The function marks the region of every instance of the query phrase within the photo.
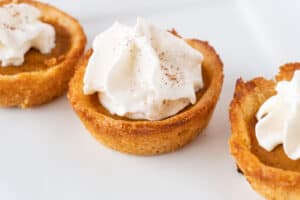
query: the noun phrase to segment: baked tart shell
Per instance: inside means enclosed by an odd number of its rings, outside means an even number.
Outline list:
[[[26,66],[26,68],[30,68],[30,71],[25,71],[23,66],[10,67],[8,68],[0,66],[1,70],[0,75],[0,107],[8,107],[17,106],[23,108],[31,107],[45,103],[63,94],[67,90],[69,81],[74,73],[75,67],[80,57],[83,55],[86,43],[86,37],[82,28],[77,20],[56,8],[44,3],[28,0],[23,0],[13,1],[5,0],[0,2],[0,6],[13,2],[29,4],[37,8],[41,11],[41,20],[47,23],[48,22],[67,31],[70,38],[68,38],[70,47],[64,54],[45,60],[45,63],[50,66],[42,70],[38,63],[31,66]],[[33,59],[38,59],[40,55],[31,56],[31,62],[35,63]],[[62,42],[61,46],[63,46],[63,37],[60,42]],[[25,54],[25,63],[27,58]]]
[[[269,152],[260,147],[257,142],[255,134],[256,114],[261,105],[270,97],[276,93],[275,88],[277,82],[283,80],[289,80],[292,78],[294,71],[300,69],[300,63],[290,63],[281,67],[279,73],[274,80],[267,80],[261,77],[245,82],[241,78],[237,81],[233,100],[232,100],[229,111],[231,126],[231,135],[229,144],[231,153],[234,157],[238,166],[254,190],[255,190],[267,199],[278,200],[296,200],[300,199],[300,160],[290,160],[285,154],[281,145],[275,148],[273,151]]]
[[[211,117],[220,94],[223,81],[223,66],[219,57],[211,46],[206,42],[188,38],[187,42],[194,48],[200,51],[204,56],[204,60],[202,64],[205,86],[202,90],[197,93],[197,100],[196,104],[189,106],[179,113],[166,119],[157,121],[136,120],[132,120],[122,117],[111,115],[99,102],[96,94],[92,95],[83,95],[83,79],[87,63],[93,51],[89,50],[81,61],[77,70],[69,85],[68,98],[73,108],[85,126],[98,141],[116,150],[132,154],[143,155],[154,155],[173,151],[183,146],[193,140],[207,125]]]

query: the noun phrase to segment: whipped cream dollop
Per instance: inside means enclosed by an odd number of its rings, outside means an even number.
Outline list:
[[[55,32],[54,28],[50,25],[42,22],[38,19],[41,15],[40,11],[36,8],[30,5],[22,3],[18,4],[11,3],[0,7],[0,60],[2,66],[14,65],[16,66],[21,65],[24,61],[24,56],[27,51],[32,47],[37,49],[41,52],[45,54],[50,52],[55,45]]]
[[[294,75],[291,81],[282,81],[278,82],[276,88],[277,94],[269,98],[260,108],[256,116],[258,121],[255,128],[256,130],[256,135],[259,145],[265,149],[269,151],[273,150],[277,145],[282,144],[284,151],[289,158],[295,160],[300,158],[300,90],[300,71],[295,71]]]
[[[159,120],[177,113],[191,103],[196,103],[196,93],[203,85],[201,68],[201,64],[203,57],[199,52],[187,44],[183,39],[179,38],[168,32],[160,29],[141,18],[138,18],[136,25],[132,28],[116,22],[107,30],[97,36],[93,43],[93,53],[87,66],[84,78],[84,93],[87,95],[98,92],[99,99],[102,105],[113,114],[134,119]]]

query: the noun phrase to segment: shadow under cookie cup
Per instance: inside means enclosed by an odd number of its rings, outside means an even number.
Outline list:
[[[88,95],[83,95],[83,78],[88,61],[93,52],[89,50],[79,64],[74,76],[69,85],[68,98],[73,108],[85,126],[98,141],[116,150],[132,154],[143,155],[154,155],[173,151],[183,146],[193,140],[207,125],[211,117],[220,94],[223,81],[223,66],[219,57],[211,46],[206,42],[188,38],[187,43],[202,53],[204,57],[202,65],[202,71],[204,79],[204,88],[197,93],[197,102],[193,105],[189,106],[177,114],[165,119],[156,121],[138,120],[133,120],[123,117],[112,115],[100,104],[97,95],[98,94]]]
[[[33,49],[29,50],[26,54],[24,64],[20,66],[16,66],[0,67],[0,107],[10,107],[17,106],[22,108],[26,108],[49,102],[56,97],[60,96],[67,90],[69,81],[73,74],[79,58],[83,55],[86,43],[86,36],[81,26],[78,21],[69,15],[58,9],[45,3],[28,0],[19,0],[18,3],[25,3],[38,8],[41,12],[41,21],[51,24],[55,29],[57,37],[56,40],[56,45],[50,54],[43,54]],[[0,6],[10,3],[15,2],[11,0],[5,0],[0,2]]]
[[[280,71],[275,80],[267,80],[261,77],[245,82],[241,79],[237,80],[234,96],[230,106],[229,113],[231,125],[231,132],[232,132],[229,143],[231,153],[236,160],[238,166],[253,188],[259,193],[268,199],[280,200],[285,199],[300,199],[300,160],[292,160],[287,157],[283,150],[282,145],[277,146],[273,151],[269,152],[265,150],[258,144],[255,133],[255,126],[257,122],[256,118],[256,114],[261,105],[270,97],[276,94],[275,85],[276,87],[276,82],[284,80],[291,80],[295,70],[300,70],[300,63],[291,63],[285,65],[280,68]]]

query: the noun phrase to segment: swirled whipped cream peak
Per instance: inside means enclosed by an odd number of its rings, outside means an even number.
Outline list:
[[[50,53],[51,49],[55,46],[55,32],[54,28],[50,25],[42,22],[39,19],[41,15],[38,9],[28,4],[23,3],[17,4],[12,3],[0,7],[0,58],[1,66],[5,66],[12,65],[17,66],[23,64],[24,60],[24,56],[30,48],[34,48],[38,49],[42,54]]]
[[[159,120],[174,115],[191,103],[196,103],[196,93],[203,85],[201,68],[201,64],[203,57],[200,53],[187,44],[183,39],[179,38],[168,32],[160,29],[143,19],[138,17],[136,25],[132,28],[116,22],[108,29],[96,37],[93,43],[93,53],[88,63],[84,77],[84,92],[86,95],[97,93],[101,104],[109,111],[113,114],[133,119]]]
[[[256,130],[256,135],[259,145],[265,149],[269,151],[273,150],[277,145],[282,144],[285,153],[290,159],[295,160],[300,159],[300,90],[300,71],[295,71],[294,75],[291,81],[282,81],[278,82],[276,88],[277,94],[269,98],[265,102],[260,108],[256,116],[258,121],[255,128]]]

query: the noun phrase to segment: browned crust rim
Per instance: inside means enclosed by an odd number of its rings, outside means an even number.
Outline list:
[[[12,75],[0,75],[0,107],[19,106],[23,108],[41,104],[51,100],[55,97],[62,95],[65,90],[67,89],[69,80],[73,74],[77,62],[84,52],[86,41],[86,36],[81,26],[77,20],[66,13],[48,4],[30,0],[18,0],[17,3],[26,3],[34,6],[41,10],[42,16],[45,21],[55,21],[70,31],[71,39],[71,45],[70,49],[65,56],[64,60],[58,64],[42,71],[24,72]],[[8,3],[17,2],[13,0],[5,0],[0,2],[2,5]]]
[[[231,154],[235,157],[237,164],[249,181],[250,183],[255,182],[254,188],[258,190],[264,188],[266,191],[258,191],[267,197],[277,199],[276,195],[275,195],[276,190],[282,195],[292,191],[300,190],[300,172],[285,170],[267,165],[261,162],[255,154],[251,152],[251,148],[250,133],[248,132],[247,125],[249,118],[249,113],[253,113],[253,109],[257,110],[264,100],[275,93],[274,88],[277,81],[286,80],[290,80],[295,70],[300,70],[300,63],[289,63],[280,67],[280,71],[274,80],[267,80],[262,77],[259,77],[249,81],[245,82],[241,79],[237,80],[233,99],[230,105],[229,114],[231,125],[231,135],[229,143]],[[267,193],[267,190],[271,191],[275,194]],[[286,190],[286,193],[282,192]]]
[[[82,78],[84,74],[85,68],[92,51],[88,51],[80,63],[78,69],[69,84],[68,98],[73,108],[85,125],[96,138],[101,142],[117,150],[129,153],[144,155],[148,155],[168,152],[176,149],[191,141],[207,124],[213,111],[219,97],[221,91],[223,80],[223,65],[219,57],[213,48],[206,42],[194,39],[188,39],[187,42],[196,49],[201,51],[204,55],[203,65],[213,69],[210,75],[211,80],[206,90],[198,102],[190,108],[176,115],[160,121],[135,121],[120,119],[115,119],[102,113],[98,112],[91,107],[86,106],[82,89]],[[180,132],[186,130],[186,138],[182,139],[179,138]],[[158,144],[149,144],[151,141]],[[117,140],[122,140],[118,144]],[[149,149],[145,149],[148,144]],[[167,143],[166,139],[170,140]]]

